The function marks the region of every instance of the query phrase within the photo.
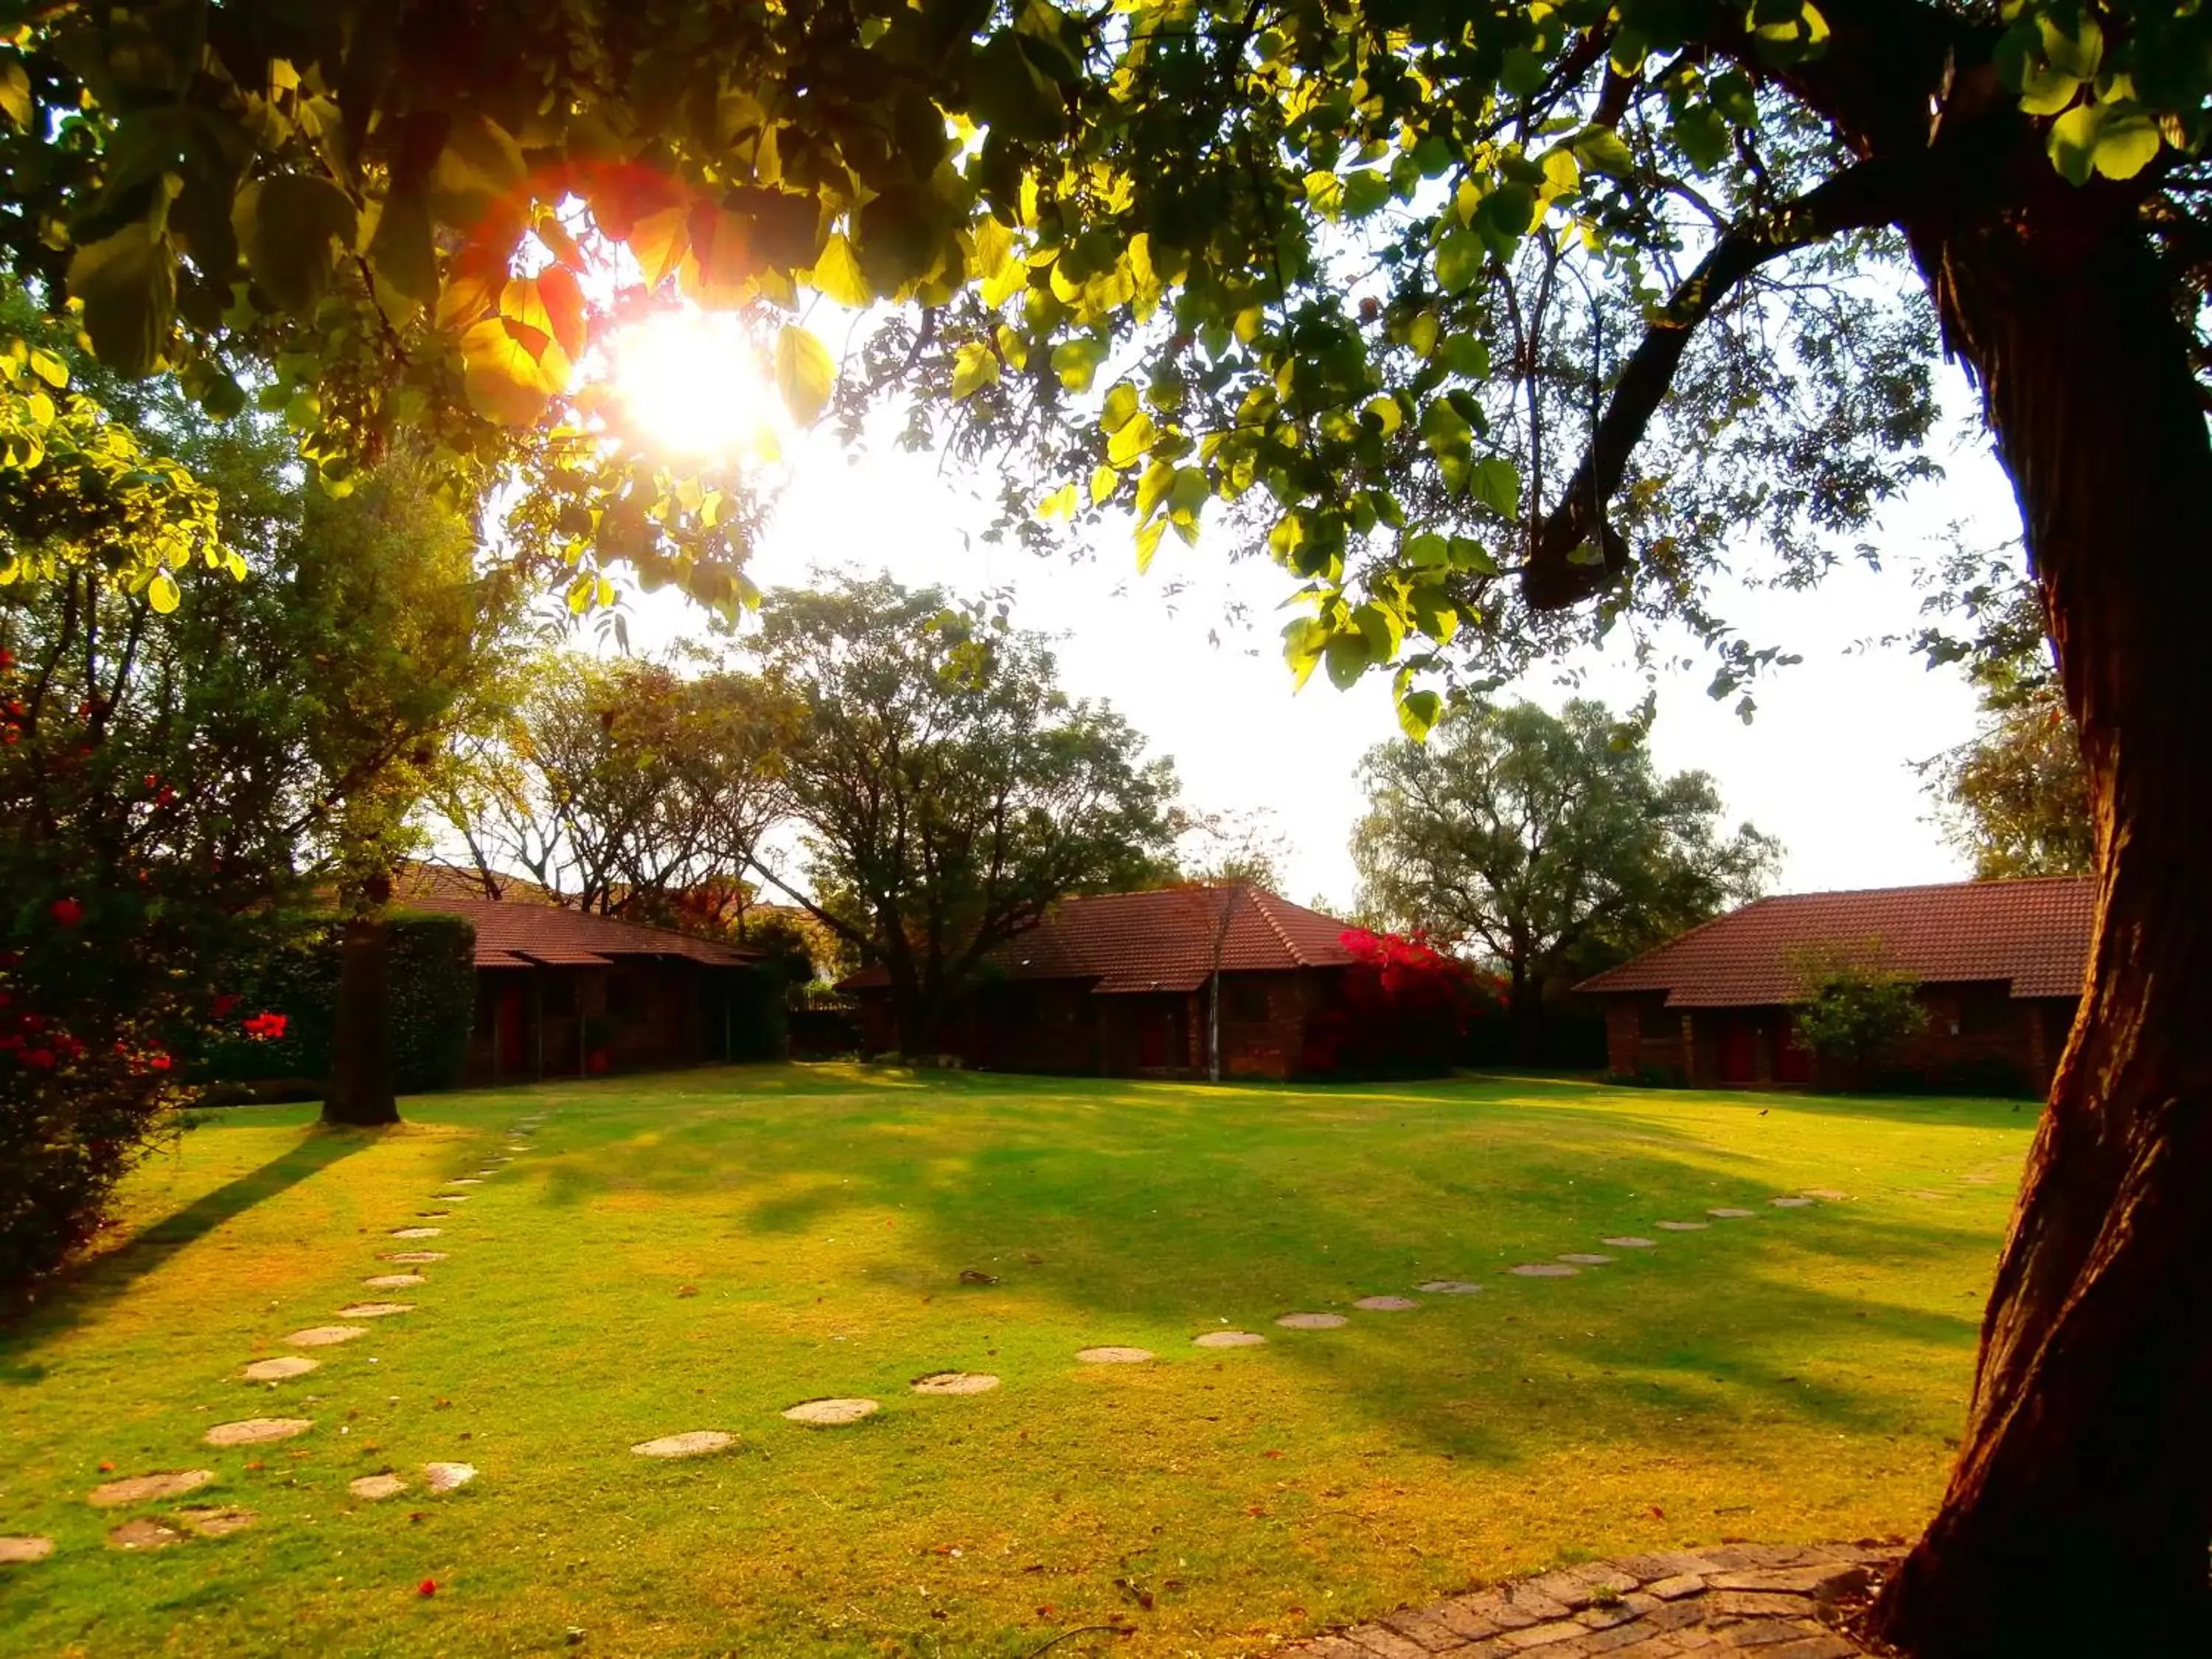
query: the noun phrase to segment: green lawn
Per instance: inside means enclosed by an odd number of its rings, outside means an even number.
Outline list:
[[[1134,1637],[1076,1636],[1054,1654],[1219,1655],[1568,1559],[1745,1537],[1782,1543],[1911,1530],[1937,1495],[1967,1388],[1977,1320],[2033,1116],[2003,1104],[1632,1091],[1510,1079],[1310,1091],[942,1075],[812,1066],[725,1070],[425,1098],[388,1134],[324,1134],[302,1107],[222,1113],[133,1179],[131,1238],[0,1340],[0,1534],[51,1534],[52,1558],[0,1570],[0,1654],[501,1654],[580,1650],[602,1654],[1024,1655],[1071,1627],[1121,1622]],[[416,1303],[285,1383],[246,1383],[239,1369],[358,1297]],[[132,1555],[103,1547],[108,1527],[197,1502],[251,1509],[250,1529]],[[418,1246],[387,1237],[541,1111],[537,1138]],[[84,1496],[103,1479],[197,1467],[219,1478],[194,1498],[100,1511]],[[312,1418],[312,1432],[270,1447],[204,1447],[208,1425],[258,1414]],[[1564,1279],[1503,1273],[1625,1232],[1659,1242]],[[696,1428],[735,1432],[735,1450],[682,1463],[635,1458],[631,1443]],[[856,1427],[808,1430],[777,1413],[821,1395],[870,1395],[883,1409]],[[416,1291],[364,1291],[386,1250],[449,1249]],[[1481,1280],[1485,1291],[1372,1314],[1348,1304],[1435,1278]],[[995,1393],[923,1398],[909,1381],[945,1368],[1000,1374]],[[481,1477],[452,1495],[426,1496],[416,1473],[429,1460],[468,1461]],[[417,1484],[381,1504],[351,1498],[347,1480],[390,1467]],[[1075,1350],[1099,1343],[1154,1349],[1151,1365],[1079,1365]],[[1191,1339],[1224,1325],[1267,1334],[1265,1347],[1201,1351]],[[1348,1311],[1345,1328],[1301,1333],[1271,1322],[1290,1310]],[[1679,1235],[1654,1225],[1731,1205],[1757,1213]],[[1811,1187],[1850,1196],[1793,1211],[1767,1201]]]

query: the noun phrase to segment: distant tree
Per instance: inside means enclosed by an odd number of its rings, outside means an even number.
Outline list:
[[[799,990],[812,983],[817,977],[816,957],[817,945],[815,930],[786,910],[748,921],[743,940],[748,947],[763,951],[768,963],[779,975],[780,982],[787,991]]]
[[[722,669],[689,676],[672,665],[558,651],[536,659],[520,681],[510,717],[492,730],[470,734],[438,799],[442,818],[463,842],[487,892],[496,896],[505,871],[520,871],[565,905],[657,922],[689,926],[726,915],[752,848],[776,812],[775,780],[789,714],[754,678]]]
[[[1117,714],[1063,693],[1046,642],[931,588],[914,592],[883,577],[833,580],[817,591],[776,593],[757,647],[770,684],[802,711],[781,779],[783,805],[805,830],[803,885],[756,855],[756,869],[888,973],[900,1050],[915,1057],[931,1051],[940,1018],[990,950],[1036,921],[1061,896],[1138,881],[1155,869],[1171,840],[1174,772],[1165,760],[1144,761],[1141,739]]]
[[[1877,1066],[1925,1024],[1925,1012],[1916,998],[1914,979],[1885,966],[1881,942],[1870,940],[1857,947],[1802,951],[1790,963],[1799,993],[1790,1012],[1796,1036],[1823,1064],[1823,1070],[1847,1086],[1863,1085]]]
[[[1643,727],[1616,720],[1601,702],[1577,700],[1556,717],[1534,704],[1471,707],[1444,720],[1425,744],[1402,739],[1370,750],[1361,771],[1371,803],[1351,843],[1362,884],[1360,913],[1393,930],[1470,947],[1498,965],[1506,976],[1516,1059],[1538,1056],[1544,981],[1556,973],[1595,971],[1757,895],[1774,868],[1778,843],[1747,825],[1723,836],[1719,795],[1708,775],[1692,771],[1662,778],[1653,769]]]

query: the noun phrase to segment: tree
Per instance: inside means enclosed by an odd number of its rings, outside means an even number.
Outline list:
[[[2007,707],[1988,708],[1974,738],[1935,757],[1923,768],[1928,787],[1937,799],[1943,833],[1954,846],[1973,859],[1976,877],[1980,879],[2087,874],[2094,868],[2095,850],[2087,785],[2074,726],[2056,687],[2040,689]]]
[[[763,876],[887,971],[900,1050],[910,1057],[934,1053],[940,1021],[990,951],[1037,921],[1062,896],[1122,886],[1154,869],[1172,836],[1173,770],[1165,761],[1143,761],[1140,739],[1118,714],[1062,693],[1044,640],[951,601],[937,588],[909,591],[884,578],[836,580],[817,591],[776,593],[757,645],[769,684],[803,711],[781,773],[782,802],[805,832],[806,893],[755,855]]]
[[[607,662],[565,650],[539,657],[524,669],[509,717],[488,731],[470,732],[438,798],[444,823],[462,839],[488,894],[497,896],[503,870],[520,870],[559,902],[581,909],[669,924],[684,917],[686,898],[733,882],[776,811],[775,776],[791,713],[751,678],[723,670],[687,677],[672,665],[623,658]]]
[[[1362,770],[1371,803],[1351,843],[1363,886],[1360,908],[1399,930],[1474,948],[1502,967],[1510,984],[1508,1004],[1517,1060],[1537,1059],[1544,985],[1565,971],[1595,972],[1756,895],[1776,861],[1778,844],[1747,825],[1723,839],[1719,797],[1709,776],[1697,772],[1662,778],[1654,771],[1642,728],[1616,720],[1601,703],[1577,699],[1555,717],[1534,704],[1471,708],[1443,721],[1425,744],[1403,739],[1370,750]]]
[[[2099,860],[2099,945],[1996,1283],[1954,1485],[1877,1616],[1882,1634],[1924,1656],[2022,1650],[2066,1639],[2154,1646],[2211,1613],[2212,1439],[2196,1383],[2212,1362],[2212,1224],[2190,1200],[2212,1174],[2212,1062],[2195,1037],[2212,1019],[2212,856],[2200,831],[2212,793],[2212,659],[2197,641],[2212,447],[2203,424],[2208,15],[2196,7],[2033,0],[1993,11],[1948,0],[1451,6],[1136,0],[1127,8],[636,4],[586,22],[510,0],[443,9],[179,0],[159,8],[54,7],[25,26],[0,64],[3,254],[55,299],[74,295],[102,356],[138,372],[166,364],[216,408],[242,400],[234,360],[265,367],[325,474],[354,465],[410,424],[472,466],[520,468],[520,530],[585,606],[621,560],[735,605],[746,501],[604,434],[571,373],[592,326],[574,278],[610,238],[627,241],[649,284],[757,310],[790,402],[857,426],[871,398],[915,386],[914,439],[997,458],[1012,505],[1084,519],[1134,507],[1140,556],[1203,525],[1258,539],[1308,587],[1285,648],[1300,674],[1393,665],[1408,729],[1432,724],[1455,666],[1482,682],[1571,638],[1680,616],[1713,644],[1723,694],[1785,653],[1726,631],[1705,577],[1764,542],[1786,580],[1812,580],[1889,491],[1921,475],[1937,338],[1972,374],[2008,474],[2084,752]],[[908,307],[866,337],[848,374],[781,308],[801,293]]]
[[[1818,951],[1802,955],[1792,963],[1800,994],[1790,1012],[1796,1036],[1824,1065],[1839,1071],[1846,1086],[1863,1086],[1875,1067],[1925,1024],[1925,1011],[1917,1000],[1913,978],[1885,967],[1882,942],[1874,939],[1851,949]]]

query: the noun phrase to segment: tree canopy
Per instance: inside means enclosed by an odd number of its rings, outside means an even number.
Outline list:
[[[1709,776],[1692,771],[1662,778],[1653,767],[1643,731],[1591,700],[1571,701],[1557,717],[1534,704],[1474,708],[1451,716],[1423,744],[1402,740],[1371,750],[1363,767],[1371,806],[1353,835],[1352,854],[1362,881],[1361,909],[1394,927],[1470,949],[1507,975],[1518,1058],[1532,1060],[1547,981],[1595,973],[1757,895],[1778,860],[1778,844],[1747,825],[1724,835],[1718,793]]]

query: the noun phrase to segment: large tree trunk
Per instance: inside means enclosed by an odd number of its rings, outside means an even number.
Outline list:
[[[340,945],[340,969],[332,1050],[332,1073],[321,1115],[325,1123],[361,1127],[379,1126],[399,1122],[390,1054],[389,925],[379,913],[352,917],[344,925]]]
[[[2002,456],[2014,483],[2090,779],[2100,860],[2098,920],[2084,1004],[2053,1084],[1989,1305],[1966,1433],[1942,1508],[1875,1611],[1879,1632],[1922,1659],[2044,1653],[2182,1654],[2212,1639],[2212,455],[2179,330],[2130,202],[2112,185],[2073,190],[2053,175],[2038,144],[1990,167],[1990,201],[1906,228],[1955,349],[1978,373]]]

